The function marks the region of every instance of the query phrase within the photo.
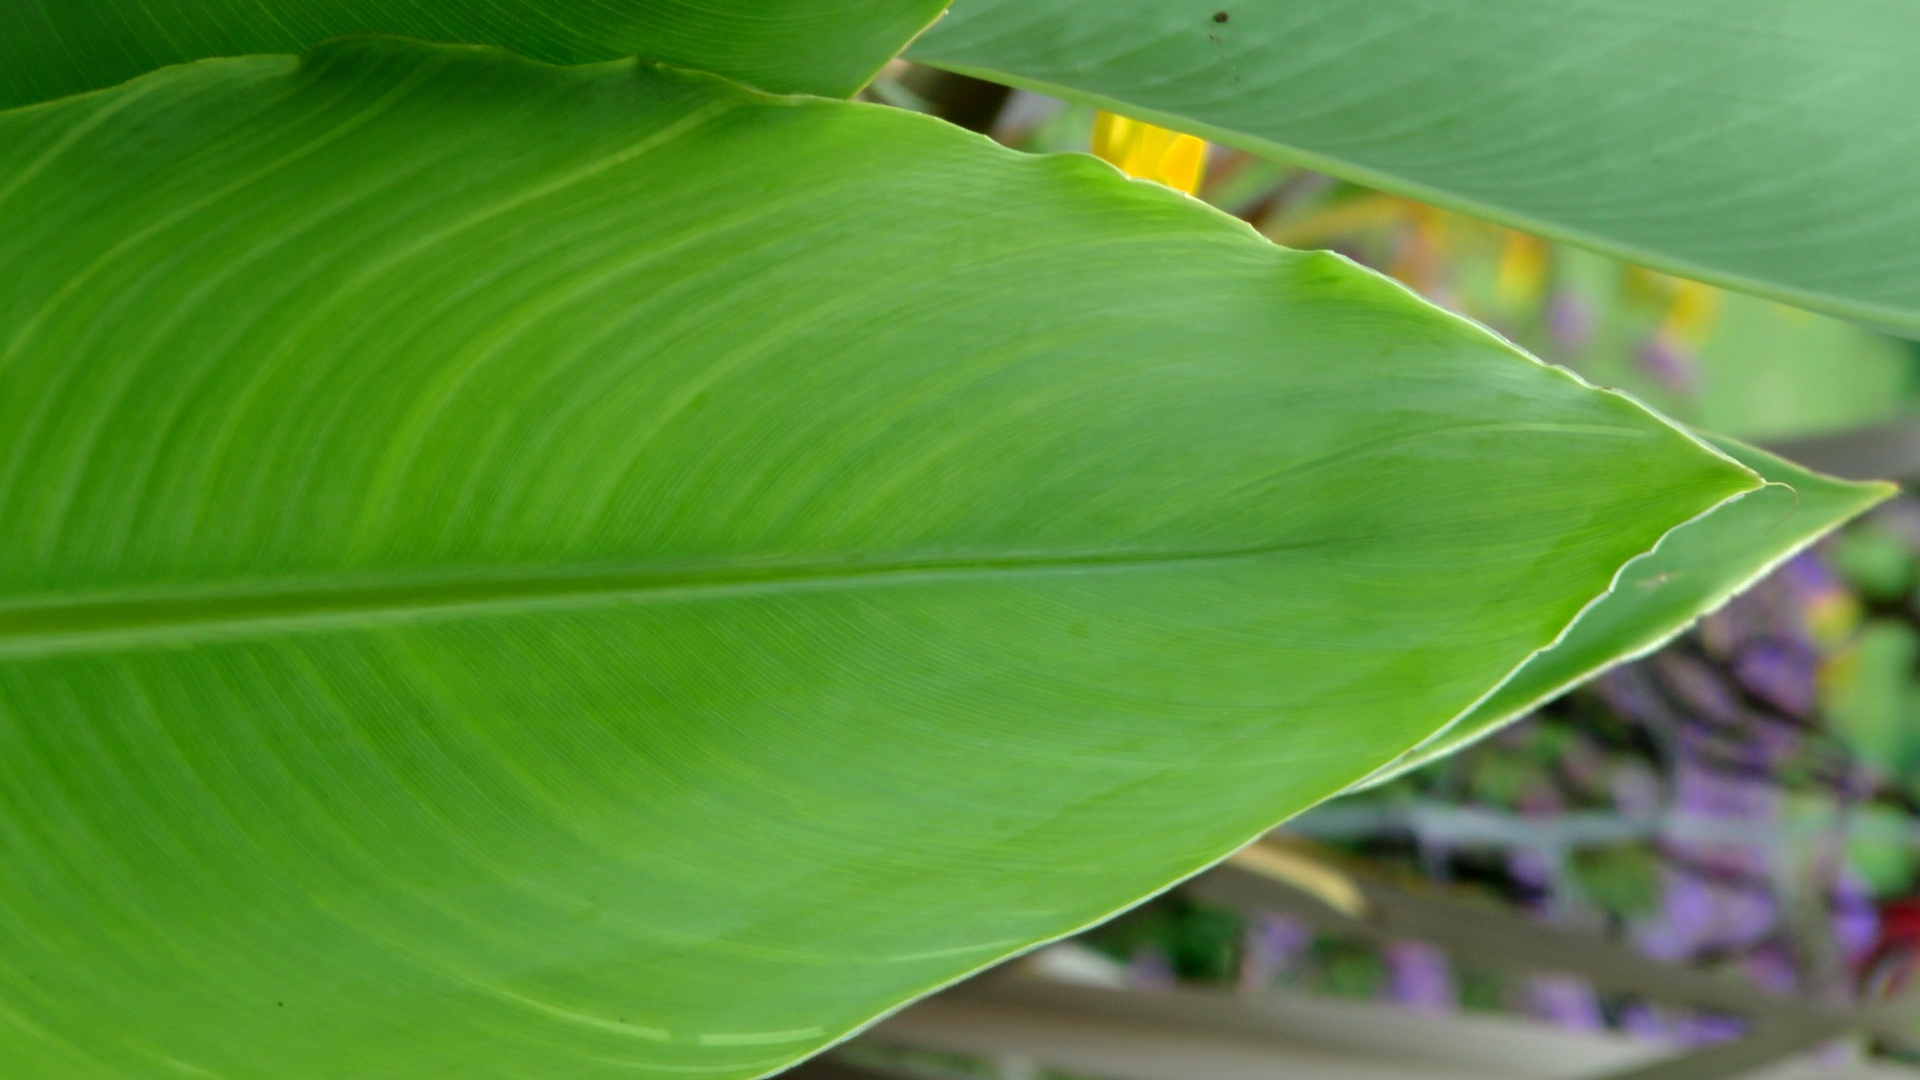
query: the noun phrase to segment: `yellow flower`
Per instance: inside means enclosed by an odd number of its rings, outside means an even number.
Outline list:
[[[1692,280],[1677,278],[1629,264],[1625,269],[1625,290],[1629,298],[1665,307],[1658,330],[1674,339],[1698,346],[1709,338],[1716,324],[1722,294],[1717,288]]]
[[[1096,115],[1092,140],[1093,153],[1134,177],[1158,182],[1190,194],[1197,193],[1204,170],[1207,143],[1199,138],[1110,113],[1101,112]]]
[[[1494,291],[1502,302],[1513,308],[1526,308],[1536,303],[1546,281],[1549,253],[1547,242],[1528,234],[1507,230],[1497,265]]]
[[[1698,344],[1708,337],[1716,321],[1721,294],[1714,287],[1686,279],[1676,279],[1673,298],[1664,320],[1664,326],[1684,339]]]

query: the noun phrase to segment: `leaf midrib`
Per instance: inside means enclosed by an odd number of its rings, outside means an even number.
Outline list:
[[[1151,569],[1253,560],[1294,551],[1356,543],[1361,537],[1324,538],[1233,547],[1174,550],[1111,549],[1073,552],[741,560],[717,563],[535,570],[485,576],[364,579],[239,586],[215,583],[169,590],[146,590],[0,603],[0,656],[87,651],[143,641],[188,641],[268,629],[298,630],[368,623],[388,623],[474,613],[584,606],[612,602],[666,602],[708,597],[871,587],[946,580]]]

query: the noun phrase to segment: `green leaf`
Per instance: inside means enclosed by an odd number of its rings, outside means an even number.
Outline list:
[[[1668,534],[1653,551],[1626,566],[1611,591],[1584,613],[1552,647],[1532,658],[1483,702],[1433,739],[1368,778],[1366,785],[1382,782],[1475,742],[1547,701],[1615,665],[1648,654],[1828,532],[1899,491],[1893,484],[1846,482],[1814,473],[1760,450],[1723,438],[1713,440],[1720,448],[1758,473],[1768,485],[1729,501]]]
[[[960,0],[908,53],[915,60],[1084,100],[1387,190],[1609,252],[1635,262],[1914,333],[1920,330],[1920,202],[1910,178],[1920,174],[1920,140],[1910,136],[1909,104],[1920,99],[1920,7],[1881,0],[1734,0],[1585,2],[1581,0],[1287,0]]]
[[[386,39],[163,70],[119,89],[0,116],[0,661],[0,1076],[270,1078],[755,1076],[820,1047],[908,998],[1138,901],[1394,758],[1480,698],[1672,527],[1757,484],[1752,474],[1621,396],[1597,391],[1336,256],[1285,251],[1194,201],[1078,155],[1031,159],[932,119],[864,104],[757,96],[722,80],[629,63],[571,69]]]
[[[302,52],[329,38],[357,34],[387,34],[440,42],[491,44],[555,64],[580,64],[636,55],[659,62],[713,72],[774,92],[850,96],[944,8],[946,0],[653,0],[250,0],[0,0],[0,110],[107,87],[166,65],[212,57]]]

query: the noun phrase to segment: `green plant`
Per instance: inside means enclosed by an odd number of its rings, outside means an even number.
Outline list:
[[[1741,446],[1716,447],[1334,256],[1285,251],[1198,203],[1080,156],[1024,157],[930,118],[842,100],[939,11],[929,0],[539,2],[315,0],[281,9],[185,0],[5,0],[0,59],[0,607],[0,1073],[25,1077],[751,1077],[779,1069],[918,994],[1131,905],[1308,805],[1482,733],[1558,689],[1654,644],[1887,489],[1828,481]],[[1092,5],[963,3],[918,54],[980,71],[996,46],[1033,46],[1021,18],[1091,19]],[[1210,39],[1258,18],[1144,1],[1113,25]],[[1828,269],[1835,309],[1897,315],[1901,298],[1859,292],[1826,233],[1779,233]],[[1697,198],[1656,208],[1741,225]],[[1826,298],[1789,275],[1772,292]],[[1707,265],[1684,244],[1663,265]],[[1745,131],[1769,155],[1790,139]]]

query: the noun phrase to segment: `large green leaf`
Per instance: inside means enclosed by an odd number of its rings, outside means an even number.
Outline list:
[[[1899,491],[1895,484],[1846,482],[1816,474],[1763,451],[1726,439],[1715,439],[1722,449],[1764,477],[1768,485],[1729,501],[1668,534],[1651,552],[1627,565],[1612,589],[1577,620],[1559,641],[1521,666],[1510,680],[1449,727],[1367,779],[1370,786],[1449,754],[1491,733],[1553,697],[1619,663],[1650,653],[1824,534]]]
[[[974,0],[960,0],[909,52],[918,60],[1095,102],[1385,189],[1598,248],[1644,264],[1915,332],[1920,326],[1920,144],[1909,115],[1920,96],[1920,6],[1891,0],[1610,0]]]
[[[772,91],[848,96],[944,8],[946,0],[547,0],[0,0],[0,109],[111,86],[159,67],[209,57],[302,51],[328,38],[353,34],[390,34],[443,42],[493,44],[551,63],[576,64],[633,56],[714,72]]]
[[[1028,158],[924,116],[814,98],[763,98],[720,80],[630,64],[554,70],[492,52],[378,40],[165,70],[115,90],[0,116],[0,1076],[272,1078],[753,1076],[823,1045],[906,998],[1138,900],[1396,757],[1481,697],[1671,528],[1759,481],[1624,397],[1597,391],[1333,255],[1286,252],[1204,206],[1080,156]]]

